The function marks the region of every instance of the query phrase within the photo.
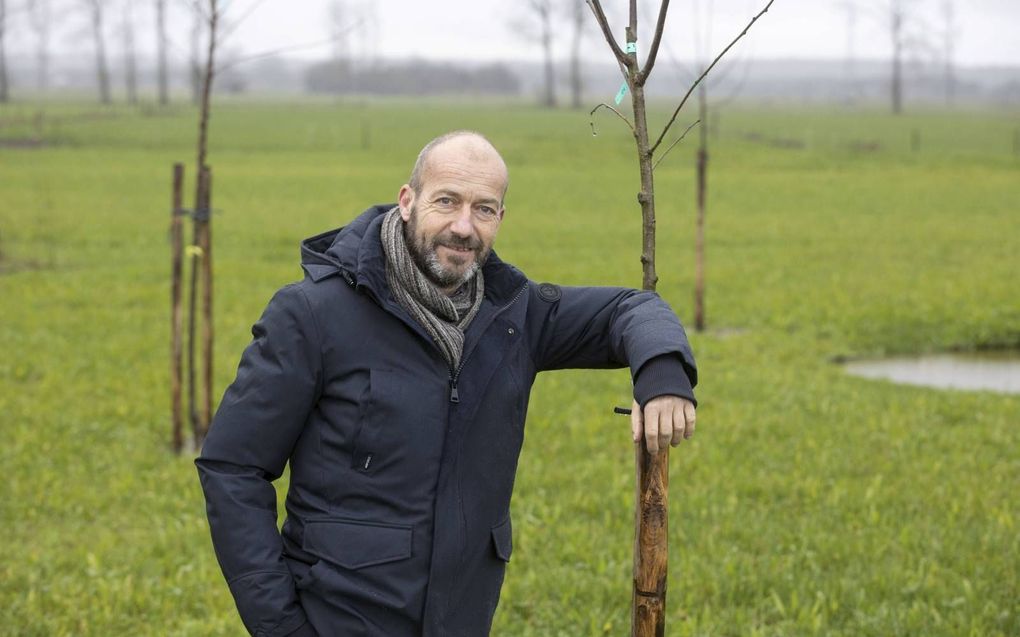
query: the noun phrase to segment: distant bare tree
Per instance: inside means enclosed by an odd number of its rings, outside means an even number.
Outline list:
[[[526,20],[511,26],[525,37],[532,40],[537,39],[543,49],[543,86],[541,102],[545,107],[555,107],[557,103],[552,45],[553,35],[553,15],[554,7],[553,0],[528,0],[524,5],[528,10],[532,20]],[[538,34],[537,38],[533,35],[537,27]]]
[[[8,78],[6,65],[5,44],[6,23],[7,17],[6,4],[6,0],[0,0],[0,103],[6,103],[9,98]]]
[[[328,20],[329,34],[332,40],[332,54],[335,62],[348,61],[350,53],[347,34],[352,12],[346,0],[332,0],[328,6]]]
[[[587,14],[587,6],[585,0],[568,0],[569,17],[572,23],[573,31],[570,56],[570,73],[571,107],[576,109],[582,107],[583,91],[583,81],[581,65],[581,47]]]
[[[208,21],[205,17],[203,9],[197,2],[193,2],[191,7],[192,13],[192,25],[190,33],[189,82],[193,104],[199,105],[201,101],[202,79],[202,68],[201,51],[202,37],[208,25]]]
[[[83,0],[90,12],[96,62],[96,69],[99,95],[99,99],[102,104],[111,104],[110,82],[105,49],[105,37],[103,29],[103,12],[105,5],[105,0]]]
[[[134,29],[133,10],[134,0],[125,0],[123,5],[122,26],[125,84],[127,101],[132,104],[136,104],[138,100],[137,95],[137,72]]]
[[[943,48],[945,101],[947,105],[951,105],[955,102],[956,89],[955,66],[955,56],[956,40],[959,34],[959,29],[956,22],[955,3],[951,0],[943,0],[942,4],[943,30]]]
[[[847,7],[850,15],[855,18],[858,9],[881,25],[882,30],[887,30],[891,47],[889,91],[891,111],[896,116],[903,112],[905,96],[904,91],[905,78],[904,71],[907,53],[934,59],[937,48],[931,41],[932,28],[925,21],[921,12],[914,10],[919,0],[845,0],[842,4]]]
[[[36,43],[36,87],[39,92],[45,92],[48,88],[50,52],[49,52],[51,28],[53,21],[50,0],[28,0],[26,7],[29,19],[29,23],[35,35]]]
[[[904,44],[904,27],[905,11],[904,0],[890,0],[889,9],[889,22],[892,47],[891,96],[892,112],[897,115],[902,113],[903,105],[902,71]]]
[[[327,7],[329,35],[332,41],[333,70],[336,75],[338,88],[344,81],[353,67],[350,58],[350,43],[348,33],[347,22],[351,19],[352,11],[346,0],[332,0]],[[349,80],[356,81],[356,74]],[[353,91],[357,88],[352,86]]]
[[[859,8],[855,0],[841,0],[836,4],[845,11],[847,23],[846,30],[846,47],[844,65],[845,79],[850,86],[847,97],[852,98],[856,97],[856,45],[857,23],[858,12]]]
[[[169,102],[168,76],[167,65],[167,53],[168,43],[166,29],[166,0],[156,0],[157,54],[157,74],[158,96],[159,104],[166,106]]]

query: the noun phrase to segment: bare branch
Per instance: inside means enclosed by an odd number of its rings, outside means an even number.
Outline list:
[[[346,36],[351,31],[359,27],[364,23],[363,19],[340,32],[338,32],[328,39],[302,44],[298,44],[253,54],[235,59],[232,62],[221,67],[217,67],[217,71],[221,72],[234,67],[240,64],[293,51],[309,49],[324,46],[328,44],[332,44]]]
[[[586,2],[591,9],[602,31],[605,38],[612,50],[617,60],[622,66],[626,63],[626,55],[620,47],[613,36],[606,17],[601,5],[600,0],[586,0]]]
[[[244,23],[265,0],[255,0],[240,17],[231,23],[229,27],[223,29],[219,39],[221,44],[225,43],[228,38]],[[225,12],[225,8],[220,11]]]
[[[605,103],[600,103],[590,111],[590,124],[592,128],[593,135],[597,134],[594,123],[594,115],[599,109],[604,107],[614,113],[628,125],[632,133],[636,133],[633,124],[619,111],[613,107]]]
[[[644,66],[638,76],[640,83],[644,84],[650,74],[655,63],[663,32],[665,20],[670,0],[661,0],[660,8],[652,43]]]
[[[199,0],[179,0],[186,8],[199,14],[203,20],[207,23],[211,21],[212,17]]]
[[[652,169],[653,171],[675,146],[684,139],[689,131],[699,124],[701,120],[697,120],[687,127],[680,137],[673,141],[670,145],[653,165]]]
[[[679,113],[694,90],[708,74],[724,55],[748,32],[755,22],[767,12],[775,0],[769,0],[765,7],[756,15],[755,15],[743,30],[722,51],[702,73],[698,78],[689,88],[674,111],[670,119],[657,139],[651,147],[649,151],[653,153],[662,142]]]

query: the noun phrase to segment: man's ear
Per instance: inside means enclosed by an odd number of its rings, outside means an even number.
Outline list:
[[[410,218],[411,210],[414,206],[415,200],[415,194],[413,189],[408,184],[404,184],[400,189],[398,197],[398,201],[401,216],[404,222],[408,222]]]

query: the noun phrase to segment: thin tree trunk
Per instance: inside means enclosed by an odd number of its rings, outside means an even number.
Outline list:
[[[210,225],[211,221],[211,175],[206,163],[207,151],[208,125],[210,114],[211,89],[215,76],[215,60],[218,14],[217,0],[209,0],[209,36],[204,78],[202,87],[197,158],[197,166],[200,177],[196,191],[196,220],[193,241],[197,248],[196,253],[201,254],[202,264],[193,261],[192,280],[192,302],[191,314],[193,323],[195,310],[194,302],[199,264],[201,268],[203,294],[203,352],[206,356],[203,369],[203,410],[201,416],[196,412],[194,416],[196,420],[195,441],[198,446],[203,441],[210,425],[212,393],[212,339],[213,331],[211,310],[212,302],[211,235]],[[194,324],[191,328],[192,337],[191,346],[194,350]],[[192,401],[194,405],[194,396],[192,391]]]
[[[202,428],[200,443],[207,436],[212,416],[213,346],[214,331],[212,311],[213,295],[211,217],[212,210],[211,205],[212,181],[211,168],[203,167],[205,185],[204,192],[203,209],[206,217],[202,224],[200,247],[202,251],[201,271],[203,336],[202,345],[204,366],[202,382],[203,390],[202,412],[201,416]]]
[[[6,103],[9,99],[9,91],[5,49],[6,42],[5,38],[6,28],[5,30],[6,20],[6,0],[0,0],[0,103]]]
[[[636,637],[651,637],[664,634],[668,551],[668,446],[655,454],[650,454],[642,441],[636,444],[637,496],[635,526],[632,634]],[[655,263],[655,209],[652,159],[647,131],[644,90],[642,85],[631,86],[641,187],[637,197],[642,209],[642,242],[641,259],[643,274],[643,289],[655,291],[657,282]]]
[[[902,11],[897,0],[895,0],[891,15],[892,27],[891,25],[893,50],[892,61],[891,93],[892,113],[898,115],[902,113],[902,28],[903,16]]]
[[[125,85],[127,97],[127,101],[131,104],[137,104],[137,77],[134,36],[133,27],[132,4],[130,0],[125,5],[124,21],[123,25],[124,33],[124,54],[125,76]]]
[[[156,0],[157,24],[157,70],[158,98],[160,106],[169,104],[167,65],[166,5],[166,0]]]
[[[210,108],[211,90],[214,79],[215,69],[215,62],[216,42],[218,15],[217,0],[209,0],[210,7],[209,36],[206,61],[200,101],[200,115],[197,160],[197,166],[200,171],[206,166],[208,123],[210,116]]]
[[[201,13],[196,7],[193,12],[193,21],[190,40],[191,46],[191,50],[189,68],[189,84],[191,88],[192,103],[196,106],[200,104],[201,99],[202,81],[200,55],[201,44],[200,40],[203,27],[203,18]]]
[[[945,24],[944,45],[944,79],[945,101],[947,106],[951,106],[955,103],[956,83],[954,61],[956,35],[955,30],[955,12],[952,0],[944,0],[943,5],[943,11]]]
[[[571,107],[575,109],[581,108],[583,97],[583,85],[580,54],[583,30],[584,4],[579,0],[573,0],[574,4],[573,11],[574,25],[573,37],[571,46],[570,67]]]
[[[111,104],[111,99],[109,75],[106,58],[102,21],[102,6],[99,0],[91,0],[92,13],[93,33],[95,45],[96,65],[99,95],[99,99],[102,104]]]
[[[176,162],[173,168],[173,179],[171,223],[171,380],[172,448],[176,454],[183,450],[183,426],[181,398],[182,374],[182,312],[181,303],[182,281],[183,222],[182,218],[184,165]]]
[[[668,446],[654,454],[649,453],[643,441],[636,443],[636,494],[632,613],[632,635],[639,637],[659,636],[664,635],[668,556]],[[626,39],[630,50],[626,54],[627,81],[631,92],[635,135],[640,177],[640,189],[637,197],[642,213],[642,246],[640,259],[643,273],[642,289],[653,291],[657,288],[657,277],[655,265],[656,229],[653,166],[653,157],[648,136],[644,84],[645,77],[641,77],[636,52],[637,30],[637,0],[631,0]]]
[[[544,73],[545,87],[543,101],[544,106],[552,108],[556,106],[557,102],[555,91],[555,86],[554,67],[552,49],[552,39],[551,10],[547,6],[542,15],[542,43],[544,55]]]
[[[48,89],[49,67],[50,57],[49,53],[50,21],[49,0],[39,0],[38,9],[41,13],[36,24],[37,44],[36,56],[37,60],[37,90],[41,93],[45,93]]]
[[[698,332],[705,330],[705,302],[704,298],[705,286],[705,253],[704,230],[707,190],[708,140],[709,126],[708,118],[707,91],[703,83],[699,86],[700,138],[700,144],[697,154],[697,211],[696,234],[695,311],[695,328]]]

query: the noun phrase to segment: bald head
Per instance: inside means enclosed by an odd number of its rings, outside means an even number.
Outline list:
[[[448,165],[452,162],[463,163],[476,167],[481,172],[501,176],[503,184],[502,192],[504,196],[508,187],[508,171],[505,163],[495,147],[482,134],[469,130],[457,130],[442,135],[428,142],[419,153],[410,177],[407,184],[420,196],[424,184],[436,168]]]

